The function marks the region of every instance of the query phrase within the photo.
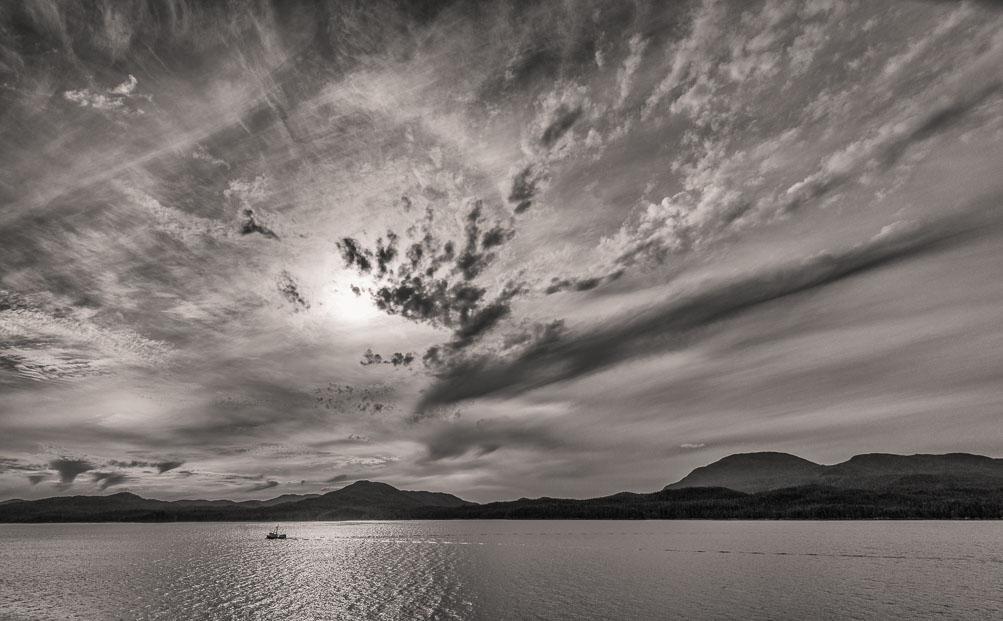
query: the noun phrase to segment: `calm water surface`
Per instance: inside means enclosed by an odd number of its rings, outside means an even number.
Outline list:
[[[357,619],[1003,619],[1003,522],[447,521],[286,523],[289,540],[265,541],[268,525],[231,523],[0,525],[0,619],[162,620],[204,619],[320,620]]]

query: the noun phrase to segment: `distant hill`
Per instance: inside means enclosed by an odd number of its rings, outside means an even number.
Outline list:
[[[722,487],[751,493],[809,485],[859,489],[1003,489],[1003,460],[962,453],[939,455],[915,455],[871,454],[857,455],[845,462],[829,466],[822,465],[785,453],[761,452],[731,455],[709,465],[698,468],[678,482],[665,486],[665,490],[695,487]]]
[[[667,486],[663,489],[678,489],[692,487],[723,487],[742,492],[756,492],[817,483],[826,467],[787,453],[769,452],[759,452],[730,455],[714,463],[696,469],[679,482]]]
[[[276,507],[269,513],[278,519],[291,520],[394,519],[407,518],[414,509],[425,507],[451,508],[474,504],[447,493],[419,491],[404,491],[384,483],[365,481],[358,481],[341,489],[329,492],[321,496],[300,501],[294,504]]]
[[[451,508],[424,508],[413,513],[411,517],[433,519],[599,519],[610,520],[633,519],[729,519],[844,520],[867,519],[1003,519],[1003,490],[926,490],[920,489],[872,490],[844,489],[814,485],[808,485],[748,494],[720,487],[698,487],[666,490],[647,494],[621,493],[610,496],[583,500],[546,498],[528,499]]]
[[[294,502],[298,502],[302,500],[319,497],[321,494],[305,494],[301,495],[291,494],[286,494],[274,498],[262,501],[255,500],[243,501],[236,504],[243,506],[272,506]]]
[[[360,481],[326,494],[286,495],[263,501],[197,500],[164,501],[149,499],[127,492],[101,496],[63,496],[31,501],[22,501],[0,504],[0,521],[9,522],[127,521],[286,520],[389,519],[408,517],[413,509],[427,507],[460,507],[471,503],[446,493],[400,490],[383,483]]]

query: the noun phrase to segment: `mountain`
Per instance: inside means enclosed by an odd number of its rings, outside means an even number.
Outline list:
[[[404,491],[384,483],[362,480],[315,498],[306,499],[289,506],[277,507],[271,512],[276,518],[302,520],[377,519],[392,519],[408,517],[412,510],[422,507],[453,508],[474,504],[447,493],[419,491]]]
[[[164,501],[145,499],[127,491],[105,496],[64,496],[0,505],[0,520],[17,522],[28,521],[90,521],[95,516],[114,514],[123,516],[145,513],[172,504]]]
[[[1003,489],[1003,460],[962,453],[939,455],[918,454],[909,456],[877,453],[854,456],[845,462],[829,466],[818,464],[787,453],[763,452],[731,455],[709,465],[696,469],[678,482],[667,485],[664,489],[680,489],[694,487],[722,487],[750,493],[809,485],[859,489],[919,488],[924,489]]]
[[[286,495],[263,501],[197,500],[164,501],[149,499],[127,492],[101,496],[65,496],[0,504],[0,522],[134,521],[281,520],[392,519],[409,517],[412,510],[428,507],[439,508],[464,506],[470,503],[450,494],[434,492],[400,490],[383,483],[360,481],[341,489],[324,494]]]
[[[299,501],[320,496],[320,494],[304,494],[300,495],[294,494],[285,494],[274,498],[262,501],[255,500],[243,501],[236,504],[244,506],[271,506]]]
[[[697,468],[679,482],[668,485],[663,489],[677,489],[693,487],[721,487],[744,492],[754,492],[812,484],[817,482],[825,467],[815,463],[790,454],[774,452],[732,454],[710,465]]]
[[[1003,490],[927,490],[916,488],[873,490],[844,489],[814,485],[808,485],[749,494],[718,487],[699,487],[665,490],[647,494],[625,493],[585,500],[548,498],[528,499],[451,508],[426,508],[413,512],[412,517],[432,519],[747,519],[827,520],[865,519],[1003,519]]]

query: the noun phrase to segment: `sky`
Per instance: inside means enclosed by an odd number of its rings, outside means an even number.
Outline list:
[[[773,450],[832,464],[866,452],[1003,454],[1003,6],[996,2],[868,1],[492,2],[67,2],[28,0],[0,7],[0,498],[132,492],[151,498],[258,498],[330,491],[362,478],[484,501],[541,496],[588,497],[623,491],[653,491],[731,453]]]

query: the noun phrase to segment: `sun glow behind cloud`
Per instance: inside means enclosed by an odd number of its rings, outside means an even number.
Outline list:
[[[332,283],[324,288],[321,292],[321,305],[325,312],[335,321],[359,325],[371,322],[386,316],[374,304],[365,291],[355,292],[351,289],[352,285]]]

